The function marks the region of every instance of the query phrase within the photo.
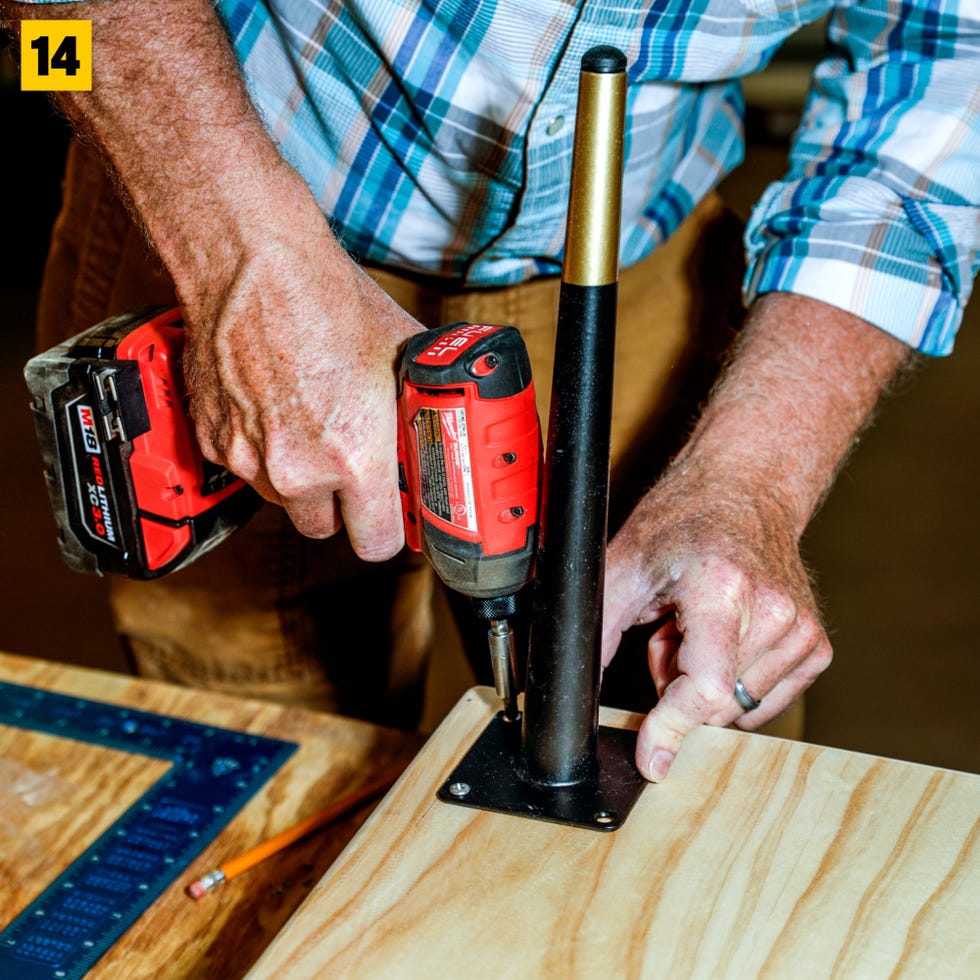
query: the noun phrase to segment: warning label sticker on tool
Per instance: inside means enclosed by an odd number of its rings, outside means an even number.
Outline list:
[[[477,531],[476,508],[465,412],[462,408],[442,409],[422,407],[414,420],[418,449],[421,498],[423,506],[436,516],[458,527],[471,531]]]

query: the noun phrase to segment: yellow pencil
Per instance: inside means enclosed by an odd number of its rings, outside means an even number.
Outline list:
[[[381,795],[389,789],[404,771],[406,764],[397,764],[383,770],[356,789],[293,826],[215,869],[190,884],[185,891],[193,898],[199,899],[219,885],[241,874],[272,855],[328,824],[340,819],[370,800]]]

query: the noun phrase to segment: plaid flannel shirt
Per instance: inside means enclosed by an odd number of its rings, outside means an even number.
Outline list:
[[[560,272],[579,65],[582,54],[595,44],[614,44],[627,54],[629,75],[621,262],[632,265],[656,247],[743,156],[741,77],[765,66],[783,39],[830,11],[828,56],[818,65],[785,177],[765,192],[747,227],[746,302],[767,291],[799,292],[855,313],[929,354],[949,352],[980,261],[980,0],[440,0],[217,0],[256,105],[287,159],[300,171],[347,248],[359,259],[481,287]]]

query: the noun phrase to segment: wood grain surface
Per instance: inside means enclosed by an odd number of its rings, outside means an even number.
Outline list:
[[[728,730],[702,728],[687,739],[666,783],[647,787],[622,830],[605,834],[442,804],[434,793],[493,713],[491,695],[479,689],[466,695],[251,972],[250,977],[494,977],[706,977],[885,977],[980,977],[980,777]],[[609,712],[602,720],[628,728],[638,718]]]
[[[96,965],[88,978],[232,978],[242,977],[363,822],[370,807],[289,848],[195,903],[183,890],[195,878],[288,827],[352,789],[394,761],[410,759],[422,742],[419,737],[331,716],[152,683],[131,678],[0,654],[0,679],[296,742],[301,747],[219,836]],[[0,725],[0,929],[169,768],[166,762]]]

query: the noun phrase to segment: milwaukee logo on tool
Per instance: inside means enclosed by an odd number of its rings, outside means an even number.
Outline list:
[[[454,362],[459,355],[474,344],[479,338],[497,329],[494,325],[472,324],[465,324],[456,329],[444,334],[418,356],[418,361],[438,361],[446,364]]]

